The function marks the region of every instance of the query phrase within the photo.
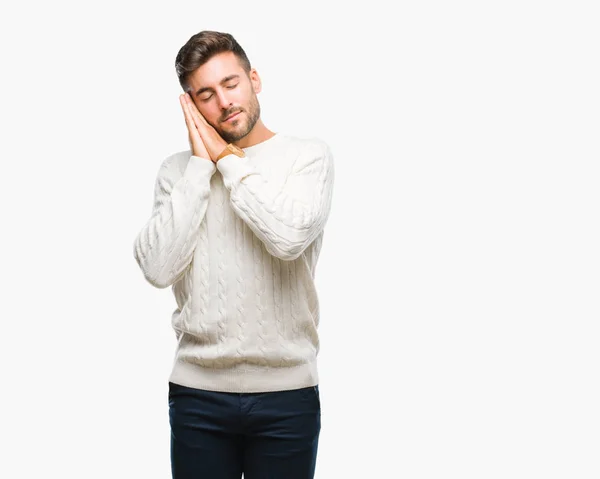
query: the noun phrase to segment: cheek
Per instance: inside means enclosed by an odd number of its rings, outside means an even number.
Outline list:
[[[242,106],[250,105],[252,95],[252,91],[251,91],[249,86],[245,88],[236,90],[235,95],[231,97],[233,103],[236,104],[236,103]]]
[[[199,110],[206,120],[210,123],[214,125],[214,124],[218,123],[221,114],[219,110],[217,108],[210,106],[203,106],[201,110],[199,107]]]

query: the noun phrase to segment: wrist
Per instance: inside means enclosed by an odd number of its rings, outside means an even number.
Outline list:
[[[246,157],[245,153],[242,149],[231,143],[227,143],[224,147],[220,153],[215,157],[215,162],[217,162],[224,157],[231,154],[235,155],[239,157]]]

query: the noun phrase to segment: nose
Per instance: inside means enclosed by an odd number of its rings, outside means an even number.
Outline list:
[[[230,108],[231,102],[227,99],[224,91],[219,89],[216,93],[217,95],[220,108],[225,111],[226,110]]]

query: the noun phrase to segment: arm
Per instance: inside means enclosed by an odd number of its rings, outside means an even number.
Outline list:
[[[134,256],[147,281],[156,287],[163,289],[175,282],[191,262],[196,245],[199,228],[207,209],[210,191],[210,180],[216,169],[215,163],[209,159],[191,155],[183,173],[179,172],[176,165],[172,165],[175,154],[162,163],[155,182],[154,204],[151,216],[136,237],[133,246]]]
[[[222,174],[225,186],[230,190],[230,202],[234,211],[250,228],[263,243],[270,254],[284,260],[293,260],[299,257],[306,248],[322,231],[328,218],[331,206],[334,176],[333,156],[329,147],[324,141],[313,139],[299,155],[290,170],[282,188],[275,188],[255,169],[247,157],[240,158],[232,154],[228,155],[217,161],[216,166]]]

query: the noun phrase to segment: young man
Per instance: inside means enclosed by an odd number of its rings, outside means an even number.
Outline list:
[[[134,256],[148,282],[161,289],[171,285],[177,304],[171,319],[178,343],[169,383],[169,413],[171,432],[171,466],[174,479],[202,478],[221,479],[240,478],[243,472],[245,479],[308,479],[314,477],[321,417],[317,367],[319,303],[313,279],[332,200],[334,167],[331,149],[319,137],[303,138],[272,132],[262,123],[257,95],[261,90],[261,78],[250,64],[243,49],[230,34],[205,30],[191,37],[176,56],[176,70],[184,93],[180,97],[191,149],[175,153],[162,162],[155,182],[153,212],[134,241]]]

